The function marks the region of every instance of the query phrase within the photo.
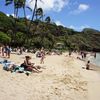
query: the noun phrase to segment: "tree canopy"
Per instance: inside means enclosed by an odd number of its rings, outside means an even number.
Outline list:
[[[63,48],[64,49],[82,50],[91,50],[100,51],[100,31],[94,29],[86,28],[81,31],[82,32],[75,31],[72,29],[66,27],[60,26],[62,25],[58,26],[54,23],[51,23],[49,17],[46,18],[49,18],[45,21],[37,20],[32,21],[31,26],[29,31],[27,33],[26,21],[25,23],[26,19],[24,18],[20,18],[16,20],[16,26],[15,26],[14,21],[16,19],[11,16],[7,17],[5,13],[0,12],[0,42],[5,43],[9,43],[13,46],[25,46],[29,48],[30,47],[39,48],[44,47],[48,49],[51,49],[56,47],[54,46],[58,43],[62,43],[64,45]],[[29,25],[30,20],[27,19],[27,24]],[[15,31],[14,27],[17,27],[16,28],[16,34],[15,36]]]

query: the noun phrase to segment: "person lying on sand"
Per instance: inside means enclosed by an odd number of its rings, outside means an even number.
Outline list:
[[[31,57],[29,56],[24,57],[27,58],[23,61],[25,62],[21,64],[21,67],[24,67],[24,70],[34,72],[42,72],[37,69],[40,69],[40,66],[35,66],[33,65],[35,64],[30,62]]]

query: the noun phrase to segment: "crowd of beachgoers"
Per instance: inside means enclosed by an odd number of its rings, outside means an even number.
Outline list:
[[[23,63],[19,65],[12,63],[14,62],[9,61],[8,58],[10,58],[11,53],[16,52],[16,54],[21,55],[24,53],[22,52],[27,52],[25,53],[29,52],[34,53],[37,55],[35,56],[41,58],[40,60],[40,64],[44,64],[44,60],[47,54],[48,55],[61,55],[62,53],[58,51],[54,50],[56,51],[51,51],[51,52],[44,49],[43,46],[40,50],[32,49],[34,50],[29,50],[23,47],[11,48],[10,46],[6,45],[1,45],[0,48],[0,57],[2,58],[0,62],[2,65],[3,63],[3,69],[8,71],[15,72],[16,72],[16,71],[21,73],[25,71],[28,76],[29,74],[29,72],[36,72],[38,73],[42,71],[40,71],[41,67],[42,66],[37,65],[36,67],[34,62],[33,64],[30,60],[32,59],[31,56],[25,56],[24,62],[21,62]],[[77,54],[78,54],[77,57],[77,59],[81,60],[86,61],[87,60],[87,63],[86,64],[86,69],[89,70],[90,68],[90,60],[88,60],[87,59],[87,55],[89,54],[90,56],[94,56],[96,59],[96,53],[94,52],[89,53],[91,52],[81,51],[79,52],[73,52]],[[69,52],[68,56],[70,57],[72,55],[73,51],[69,51]]]
[[[40,58],[40,64],[44,64],[44,60],[46,55],[60,55],[61,53],[62,52],[55,51],[55,50],[51,52],[47,51],[49,50],[44,50],[43,46],[42,48],[37,50],[38,49],[30,49],[32,50],[27,49],[24,47],[11,48],[10,46],[6,45],[1,45],[0,48],[0,58],[3,58],[1,59],[0,59],[0,63],[3,64],[3,69],[7,71],[16,72],[16,71],[21,73],[26,72],[26,73],[28,76],[30,72],[37,72],[37,73],[42,71],[38,70],[41,69],[41,66],[37,65],[35,67],[35,63],[33,63],[30,61],[32,58],[31,56],[27,55],[25,57],[24,62],[21,63],[23,64],[17,65],[19,64],[14,64],[14,62],[10,61],[9,60],[10,56],[11,58],[11,53],[16,53],[18,55],[22,55],[24,53],[29,53],[27,52],[35,53],[37,58]]]
[[[36,67],[34,62],[33,64],[30,60],[31,60],[31,56],[25,56],[25,58],[24,63],[23,61],[21,65],[15,64],[14,63],[14,62],[9,61],[9,60],[11,53],[16,52],[16,54],[21,55],[24,53],[22,52],[26,52],[27,54],[28,50],[22,47],[18,48],[20,47],[14,48],[12,49],[10,46],[6,45],[2,45],[0,48],[0,56],[1,60],[0,58],[0,63],[3,64],[3,69],[7,71],[16,72],[16,71],[21,73],[25,71],[26,71],[27,76],[29,72],[38,72],[36,73],[40,72],[42,72],[38,70],[42,67],[38,65]],[[42,47],[41,50],[40,50],[36,53],[36,57],[40,57],[41,59],[40,60],[40,64],[43,64],[44,63],[45,53],[44,49]]]

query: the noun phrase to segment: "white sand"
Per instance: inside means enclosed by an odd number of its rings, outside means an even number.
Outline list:
[[[76,59],[76,55],[73,55],[73,57],[65,57],[65,55],[57,56],[58,55],[54,55],[50,56],[46,56],[45,62],[46,63],[41,65],[42,66],[46,68],[47,69],[41,69],[42,71],[42,73],[33,73],[29,76],[27,76],[23,73],[13,73],[2,70],[2,66],[0,64],[0,100],[99,100],[100,86],[100,74],[92,70],[87,71],[87,70],[81,68],[85,66],[85,63]],[[31,55],[32,57],[32,62],[36,62],[35,63],[40,65],[40,61],[40,59],[35,57],[35,55],[33,54],[29,54],[20,55],[12,54],[10,60],[16,62],[17,64],[21,64],[23,62],[24,58],[25,55]]]

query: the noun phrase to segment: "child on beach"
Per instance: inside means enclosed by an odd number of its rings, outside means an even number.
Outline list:
[[[90,61],[87,61],[86,68],[88,71],[90,68]]]

